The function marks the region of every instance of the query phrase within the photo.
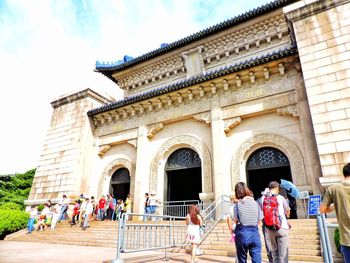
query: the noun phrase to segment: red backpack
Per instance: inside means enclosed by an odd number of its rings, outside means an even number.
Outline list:
[[[263,206],[264,222],[265,226],[270,229],[275,230],[279,230],[281,227],[281,219],[278,212],[278,203],[277,196],[273,195],[271,196],[266,196],[263,201]]]

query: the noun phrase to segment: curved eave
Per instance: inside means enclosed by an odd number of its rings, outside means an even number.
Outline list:
[[[279,59],[293,55],[297,53],[297,49],[294,47],[285,49],[279,51],[273,52],[269,54],[254,58],[229,66],[224,67],[207,73],[206,74],[194,77],[171,84],[161,87],[150,90],[143,93],[132,96],[91,110],[87,112],[88,116],[92,117],[93,116],[105,112],[112,110],[148,99],[171,92],[207,81],[229,74],[266,63],[275,60]]]
[[[133,59],[127,62],[117,65],[104,65],[96,66],[96,71],[100,72],[106,76],[111,79],[112,72],[123,70],[130,67],[160,55],[171,51],[179,48],[193,42],[217,33],[221,31],[249,20],[280,8],[297,1],[298,0],[276,0],[257,8],[251,10],[247,12],[205,29],[186,37],[172,43],[164,47],[156,49]],[[112,81],[116,82],[115,80]]]

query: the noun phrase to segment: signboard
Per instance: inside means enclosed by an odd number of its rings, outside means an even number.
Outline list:
[[[317,215],[319,213],[319,209],[321,202],[321,195],[311,195],[310,197],[309,195],[308,210],[308,215]]]

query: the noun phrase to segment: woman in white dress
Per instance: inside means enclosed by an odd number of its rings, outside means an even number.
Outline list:
[[[196,261],[196,250],[200,241],[201,237],[200,236],[200,227],[202,224],[202,218],[200,214],[199,208],[195,205],[193,205],[189,207],[189,211],[186,217],[186,223],[188,227],[187,232],[187,240],[191,243],[192,247],[192,252],[191,263],[195,263]]]

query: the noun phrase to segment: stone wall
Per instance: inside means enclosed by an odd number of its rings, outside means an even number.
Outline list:
[[[301,1],[285,9],[288,18],[292,22],[299,53],[312,120],[323,176],[320,180],[324,187],[341,179],[343,164],[350,162],[350,19],[349,15],[350,9],[350,1],[335,0],[333,1]],[[308,5],[304,2],[313,2]]]
[[[63,97],[50,103],[54,109],[36,172],[29,197],[26,203],[28,205],[42,203],[49,199],[55,200],[64,194],[68,195],[78,195],[87,191],[87,187],[90,174],[89,169],[90,149],[93,144],[93,137],[89,119],[85,113],[89,110],[111,101],[88,89],[82,91]]]

